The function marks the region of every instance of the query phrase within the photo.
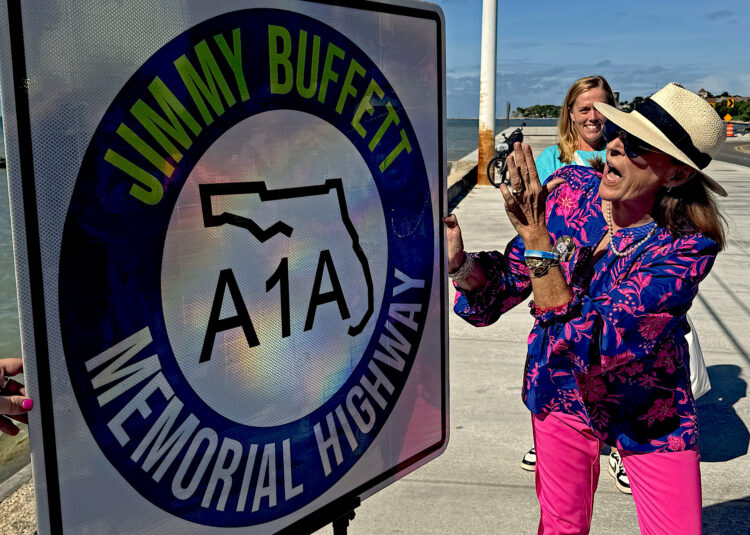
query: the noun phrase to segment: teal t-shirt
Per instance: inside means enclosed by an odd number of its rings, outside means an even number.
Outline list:
[[[567,165],[577,165],[575,161],[572,163],[565,163],[559,160],[560,153],[558,145],[555,144],[543,150],[536,159],[536,164],[538,175],[542,184],[546,182],[551,174],[552,174],[558,169]],[[606,161],[606,148],[598,151],[588,151],[580,150],[576,151],[586,166],[590,166],[588,160],[597,157],[601,158],[603,162]]]

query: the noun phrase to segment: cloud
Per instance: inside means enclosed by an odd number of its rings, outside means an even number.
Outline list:
[[[471,72],[464,70],[460,71],[450,70],[446,73],[447,113],[448,117],[454,118],[465,117],[478,117],[479,87],[479,68]]]
[[[715,94],[719,94],[726,91],[733,95],[750,96],[750,74],[746,73],[741,74],[727,73],[722,72],[720,73],[709,73],[693,80],[687,87],[692,90],[697,91],[702,87]]]
[[[717,20],[731,17],[735,17],[734,11],[723,9],[725,10],[717,10],[710,12],[704,14],[704,17],[710,20]]]
[[[551,104],[560,105],[571,83],[581,77],[593,74],[600,74],[607,78],[614,91],[620,91],[620,100],[631,100],[636,96],[650,96],[671,81],[680,83],[692,91],[697,91],[702,87],[714,93],[728,91],[733,94],[750,95],[750,73],[727,74],[711,64],[695,64],[691,63],[650,65],[617,63],[610,60],[604,60],[594,63],[571,63],[559,65],[549,63],[507,60],[500,62],[496,80],[496,113],[502,116],[506,100],[510,101],[512,108],[530,106],[534,104]],[[479,102],[479,69],[462,68],[448,71],[447,75],[448,117],[477,117]]]
[[[507,41],[509,42],[498,41],[498,53],[502,55],[503,49],[507,50],[512,48],[513,51],[520,50],[525,50],[535,48],[542,46],[542,42],[538,41]]]
[[[632,71],[633,75],[651,75],[656,74],[663,71],[664,67],[659,65],[651,65],[649,66],[639,67]]]

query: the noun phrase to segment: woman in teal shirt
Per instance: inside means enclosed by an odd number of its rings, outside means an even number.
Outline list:
[[[606,156],[605,143],[603,138],[605,118],[594,107],[594,103],[599,102],[615,105],[613,92],[605,78],[597,75],[583,78],[574,82],[567,92],[558,121],[558,143],[546,148],[536,159],[537,170],[542,185],[555,170],[568,165],[591,166],[591,161],[597,159],[604,161]]]

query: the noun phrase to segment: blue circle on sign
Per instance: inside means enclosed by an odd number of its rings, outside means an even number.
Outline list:
[[[123,87],[101,120],[84,157],[66,218],[60,257],[59,303],[63,346],[74,392],[94,439],[111,464],[144,497],[167,512],[196,523],[223,527],[259,525],[292,514],[321,496],[352,469],[382,429],[404,387],[419,346],[432,283],[435,233],[428,179],[416,135],[392,86],[365,53],[338,31],[305,15],[274,9],[254,9],[228,13],[199,24],[170,41],[145,62]],[[355,368],[337,392],[310,413],[283,425],[260,427],[238,424],[212,409],[189,385],[178,365],[165,326],[161,284],[163,252],[170,220],[184,182],[207,149],[233,126],[254,115],[275,110],[294,110],[314,115],[332,125],[350,141],[369,168],[382,204],[387,234],[387,273],[381,306],[371,314],[375,329]],[[377,364],[373,358],[381,335],[388,333],[389,313],[398,284],[397,271],[424,282],[423,287],[410,289],[409,302],[419,306],[411,318],[416,323],[401,369]],[[277,52],[305,34],[308,46],[320,38],[319,88],[313,95],[279,86],[280,76],[269,64],[270,46]],[[368,395],[362,378],[388,392],[390,401],[381,407],[373,397],[367,428],[341,425],[336,411]],[[369,132],[378,131],[378,144],[352,124],[361,98],[338,99],[347,71],[355,62],[366,75],[347,80],[359,96],[366,92],[365,81],[373,81],[381,91],[372,91],[372,112],[358,114],[361,125]],[[168,178],[143,171],[159,157],[173,168]],[[339,443],[341,453],[331,451],[328,469],[321,467],[321,443]],[[156,113],[137,116],[146,106]],[[327,95],[320,89],[326,78]]]

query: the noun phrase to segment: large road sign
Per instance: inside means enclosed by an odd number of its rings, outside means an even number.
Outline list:
[[[40,533],[210,533],[260,533],[312,529],[441,453],[447,444],[447,319],[441,216],[445,213],[444,26],[439,7],[416,2],[361,2],[354,9],[337,3],[248,1],[130,4],[62,0],[37,3],[6,2],[0,19],[3,103],[25,362],[31,396],[38,402],[30,423]]]

